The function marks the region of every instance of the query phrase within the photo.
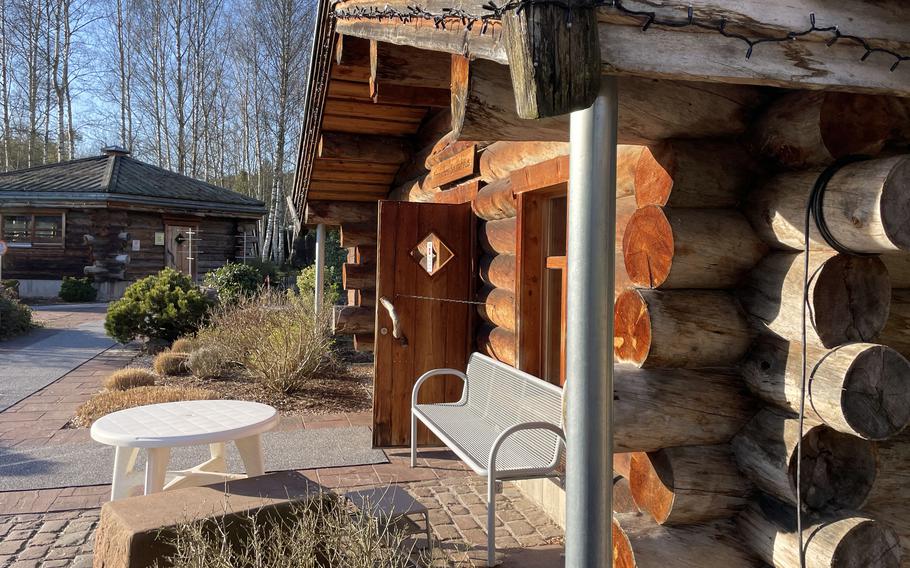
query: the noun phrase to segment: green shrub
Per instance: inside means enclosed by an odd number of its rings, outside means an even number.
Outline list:
[[[228,367],[230,363],[222,348],[212,345],[201,347],[190,354],[187,360],[187,366],[192,374],[196,377],[202,379],[215,379],[220,377]]]
[[[274,263],[270,261],[265,261],[258,259],[248,259],[245,263],[246,265],[251,266],[256,269],[261,276],[263,282],[267,276],[273,286],[279,279],[279,267]]]
[[[225,302],[232,302],[241,297],[249,297],[255,295],[263,283],[264,278],[257,268],[249,264],[235,263],[228,263],[223,266],[206,274],[204,283],[216,290],[220,301]]]
[[[126,390],[137,387],[146,386],[154,386],[157,378],[155,374],[145,369],[139,368],[125,368],[114,372],[104,381],[104,385],[107,390]]]
[[[20,284],[19,280],[13,279],[5,279],[0,281],[0,291],[4,290],[9,293],[10,298],[19,298],[19,290]]]
[[[341,285],[340,284],[340,277],[336,277],[334,266],[327,266],[325,271],[324,280],[324,299],[326,304],[331,305],[337,303],[340,296]],[[310,265],[303,269],[297,277],[297,284],[300,294],[311,298],[315,298],[316,277],[315,265]]]
[[[97,296],[97,290],[92,284],[90,278],[63,277],[61,286],[59,296],[63,301],[72,302],[90,302],[95,300]]]
[[[157,274],[140,280],[128,287],[123,297],[109,306],[105,323],[105,329],[109,335],[121,343],[125,343],[141,336],[152,339],[159,339],[171,342],[181,336],[195,332],[204,321],[210,305],[201,292],[193,283],[189,277],[171,268],[166,268]]]
[[[32,312],[29,307],[20,303],[11,291],[4,287],[0,289],[0,340],[4,340],[27,333],[35,327],[32,317]]]
[[[156,373],[162,376],[187,374],[188,370],[187,365],[188,356],[183,353],[178,353],[170,351],[165,351],[158,354],[153,361],[153,367]]]

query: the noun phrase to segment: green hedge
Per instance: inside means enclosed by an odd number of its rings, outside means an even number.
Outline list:
[[[95,300],[97,296],[97,291],[92,284],[91,280],[87,278],[64,277],[62,281],[59,297],[64,301],[71,302],[90,302]]]

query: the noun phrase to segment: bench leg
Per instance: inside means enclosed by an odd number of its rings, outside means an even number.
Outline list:
[[[130,474],[134,467],[139,448],[131,448],[116,446],[115,451],[111,497],[112,501],[127,497],[130,488],[129,481]]]
[[[163,491],[169,459],[170,448],[165,447],[163,448],[149,448],[147,451],[147,457],[144,494],[147,495]]]
[[[411,468],[415,468],[417,464],[416,460],[417,444],[417,433],[416,418],[414,414],[412,408],[411,417],[411,434],[410,438],[411,452]]]
[[[487,566],[492,567],[496,565],[495,528],[495,521],[496,517],[495,512],[496,482],[495,473],[491,471],[488,477],[488,500],[487,523],[487,542],[488,546],[487,559]]]
[[[249,437],[236,440],[235,443],[239,452],[245,468],[247,477],[261,476],[265,473],[264,462],[261,445],[261,440],[259,435],[249,436]]]

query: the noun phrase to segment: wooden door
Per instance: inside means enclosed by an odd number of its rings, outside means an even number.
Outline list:
[[[398,318],[402,339],[393,338],[394,325],[388,311],[378,301],[376,319],[374,400],[373,405],[373,443],[375,447],[406,446],[410,441],[410,407],[413,385],[421,374],[431,369],[445,367],[464,370],[471,350],[473,335],[473,305],[459,302],[473,300],[475,267],[474,236],[474,217],[469,204],[447,204],[382,201],[379,210],[377,299],[385,298],[391,301]],[[459,400],[463,383],[456,377],[431,378],[421,390],[420,402],[445,402]],[[419,426],[418,443],[432,443],[436,440],[423,426]]]
[[[192,277],[193,261],[193,251],[197,246],[199,242],[192,242],[198,238],[198,232],[194,227],[173,225],[167,225],[165,229],[165,244],[166,266],[177,270]]]

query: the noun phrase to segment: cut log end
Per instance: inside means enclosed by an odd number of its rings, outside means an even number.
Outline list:
[[[845,378],[842,394],[842,406],[845,419],[852,429],[867,439],[876,440],[886,439],[900,432],[910,421],[910,362],[892,348],[878,345],[865,350],[856,357]]]
[[[615,311],[614,352],[618,360],[641,366],[647,358],[650,349],[651,337],[651,328],[647,305],[639,292],[635,290],[626,290],[615,299]]]
[[[887,320],[890,303],[891,287],[884,264],[876,257],[863,257],[851,255],[837,255],[823,264],[822,274],[817,276],[813,295],[815,310],[813,317],[818,337],[826,347],[832,348],[847,341],[872,341],[883,328]],[[820,306],[830,306],[832,309],[819,309]]]
[[[897,161],[885,181],[882,189],[881,204],[882,223],[889,239],[902,250],[910,250],[910,158],[905,158]]]
[[[819,113],[819,130],[824,145],[831,157],[835,159],[854,154],[873,155],[880,153],[894,128],[893,117],[889,111],[887,98],[860,94],[830,92],[824,94]]]
[[[639,156],[637,166],[635,170],[635,190],[636,202],[639,207],[651,204],[666,205],[672,192],[677,163],[675,157],[675,153],[671,152],[667,144],[658,144],[644,148]]]
[[[855,566],[863,566],[879,568],[898,568],[901,564],[900,544],[897,537],[893,531],[871,519],[863,519],[852,527],[841,537],[834,552],[832,565],[848,567]],[[809,547],[814,543],[810,540]]]
[[[674,484],[672,468],[665,455],[660,452],[649,453],[637,452],[632,455],[630,470],[630,485],[635,504],[643,511],[648,511],[658,524],[664,524],[670,516],[675,498],[672,488]]]
[[[624,232],[623,241],[623,258],[627,274],[635,286],[657,288],[666,281],[672,266],[675,246],[672,226],[661,208],[656,206],[645,206],[635,212],[630,219]]]
[[[801,489],[805,507],[810,510],[828,512],[844,509],[858,510],[865,501],[872,487],[877,472],[877,462],[873,445],[866,440],[825,427],[817,427],[806,433],[803,439]],[[795,487],[797,463],[796,452],[792,453],[788,469],[791,487]]]
[[[614,568],[636,568],[636,564],[631,544],[628,538],[615,518],[612,521],[611,534],[612,532],[613,562]]]

